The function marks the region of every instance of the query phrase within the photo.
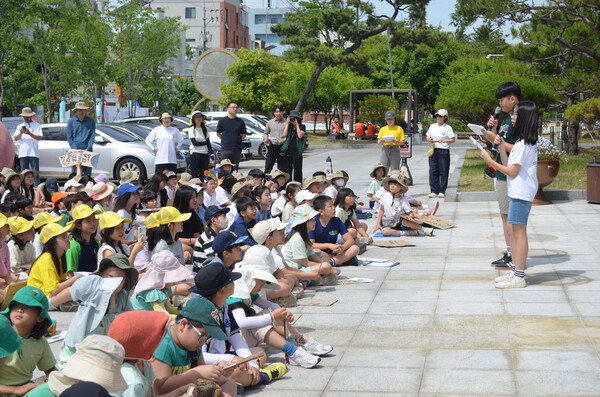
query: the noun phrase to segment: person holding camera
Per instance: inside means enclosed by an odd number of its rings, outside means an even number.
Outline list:
[[[18,156],[21,170],[29,169],[31,170],[35,170],[34,175],[35,175],[34,184],[36,187],[40,183],[39,176],[39,146],[38,141],[42,139],[43,134],[42,133],[41,125],[31,118],[37,114],[28,107],[24,107],[18,116],[23,117],[23,123],[19,124],[13,137],[15,142],[19,142]]]
[[[286,154],[279,159],[279,166],[282,172],[289,174],[292,178],[292,180],[302,183],[303,178],[302,173],[302,154],[304,150],[304,139],[306,132],[306,128],[304,124],[302,124],[302,118],[298,110],[292,110],[287,120],[283,133],[285,140],[281,148],[281,152]]]
[[[282,146],[285,140],[284,133],[285,126],[287,125],[287,121],[284,117],[285,109],[282,105],[276,105],[273,109],[274,118],[267,122],[263,136],[263,143],[268,147],[265,164],[265,173],[267,174],[271,172],[276,162],[278,163],[279,169],[281,166],[278,161]]]

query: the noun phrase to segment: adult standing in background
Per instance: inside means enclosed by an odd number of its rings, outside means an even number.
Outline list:
[[[285,173],[289,174],[294,181],[302,183],[303,179],[302,172],[302,165],[303,161],[302,154],[304,150],[304,137],[306,133],[306,128],[304,124],[302,124],[302,118],[298,110],[292,110],[287,120],[284,132],[285,141],[281,150],[287,155],[285,155],[283,164],[279,165],[281,170]]]
[[[448,182],[450,161],[449,144],[455,143],[455,135],[451,126],[446,123],[448,119],[448,113],[446,109],[439,109],[435,115],[438,123],[431,124],[426,135],[426,140],[435,144],[434,154],[429,157],[429,178],[430,192],[429,197],[433,198],[435,197],[444,198]]]
[[[92,152],[95,139],[95,133],[96,125],[95,120],[86,114],[88,109],[89,109],[84,102],[77,102],[73,109],[75,116],[70,119],[67,124],[67,139],[71,149],[87,150],[87,151]],[[90,177],[92,169],[89,167],[82,167],[84,174]],[[76,172],[75,167],[72,167],[72,172]]]
[[[396,170],[400,170],[400,146],[404,146],[406,143],[404,134],[404,130],[400,126],[396,125],[396,116],[395,112],[390,110],[385,112],[385,117],[387,125],[382,127],[379,131],[377,138],[377,143],[383,146],[380,157],[380,163],[388,167],[390,171]]]
[[[42,139],[42,132],[41,125],[31,118],[36,115],[29,107],[24,107],[18,116],[23,117],[23,122],[17,126],[15,134],[13,135],[14,141],[19,143],[18,156],[21,170],[29,169],[31,170],[35,170],[34,184],[37,188],[40,182],[39,177],[39,148],[38,141]]]
[[[184,131],[188,136],[192,144],[190,148],[190,165],[192,178],[204,178],[204,173],[208,168],[212,149],[206,124],[205,117],[200,111],[194,111],[191,116],[190,123],[190,127]]]
[[[156,154],[155,161],[155,174],[160,174],[167,170],[177,172],[177,163],[176,152],[183,142],[183,136],[177,128],[170,126],[174,118],[167,112],[163,112],[160,118],[161,125],[154,128],[146,138],[146,142]]]
[[[234,165],[237,170],[239,167],[239,163],[241,158],[242,146],[242,140],[246,138],[246,126],[243,120],[237,117],[238,105],[234,102],[229,102],[227,106],[228,115],[218,121],[217,128],[217,135],[221,140],[221,159],[229,159]]]
[[[271,172],[276,162],[278,163],[278,168],[281,168],[278,161],[280,156],[282,146],[285,140],[284,134],[283,133],[288,120],[284,119],[285,108],[281,105],[276,105],[273,109],[274,118],[267,122],[263,136],[263,142],[268,147],[265,164],[265,173],[267,174]]]

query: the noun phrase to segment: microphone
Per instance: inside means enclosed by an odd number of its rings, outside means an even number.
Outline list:
[[[497,120],[498,120],[501,112],[501,107],[499,106],[497,107],[496,108],[494,114],[494,119]],[[493,150],[496,151],[497,151],[498,147],[497,143],[493,145]],[[499,132],[499,135],[503,138],[504,138],[504,134]]]

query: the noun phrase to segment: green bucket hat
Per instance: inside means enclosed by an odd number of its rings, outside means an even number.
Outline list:
[[[9,356],[14,352],[20,348],[22,344],[21,338],[17,335],[12,326],[9,320],[2,316],[0,316],[0,335],[3,335],[0,339],[0,359],[5,358]]]
[[[125,254],[115,253],[101,260],[99,264],[98,269],[94,274],[100,275],[104,269],[108,266],[113,266],[125,271],[127,276],[126,284],[124,288],[129,292],[133,290],[137,283],[139,274],[137,270],[131,266],[128,258]]]
[[[181,316],[185,318],[201,324],[207,330],[211,337],[217,340],[226,340],[227,336],[220,327],[220,319],[218,315],[218,308],[208,299],[201,297],[199,298],[192,298],[185,304],[181,311]]]
[[[17,291],[5,310],[0,313],[9,318],[10,314],[10,310],[14,302],[33,307],[38,307],[41,309],[40,316],[43,318],[48,320],[49,327],[53,321],[48,312],[48,300],[41,289],[30,286],[25,286]]]

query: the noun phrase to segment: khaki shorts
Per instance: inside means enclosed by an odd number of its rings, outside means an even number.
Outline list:
[[[496,178],[494,183],[495,187],[495,192],[499,207],[500,214],[508,214],[508,201],[507,184],[507,180],[499,180]]]
[[[249,329],[240,329],[241,333],[247,343],[248,347],[256,347],[264,342],[267,333],[273,328],[271,324],[268,324],[262,327]]]

